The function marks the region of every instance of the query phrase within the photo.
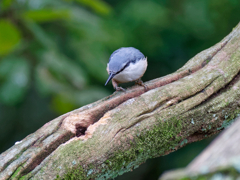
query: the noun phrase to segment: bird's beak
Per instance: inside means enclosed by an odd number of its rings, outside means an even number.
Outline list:
[[[112,73],[111,72],[105,84],[105,87],[111,79],[116,75]]]

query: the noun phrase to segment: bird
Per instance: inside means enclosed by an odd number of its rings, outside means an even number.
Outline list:
[[[123,88],[118,86],[118,84],[123,83],[125,83],[135,81],[135,83],[139,85],[144,86],[145,90],[147,89],[147,86],[142,83],[144,82],[140,79],[144,74],[148,66],[147,57],[143,56],[145,55],[137,49],[133,47],[121,47],[113,52],[110,57],[107,66],[107,71],[109,75],[109,76],[105,84],[105,86],[107,85],[110,80],[112,80],[112,84],[115,90],[118,91],[127,91]]]

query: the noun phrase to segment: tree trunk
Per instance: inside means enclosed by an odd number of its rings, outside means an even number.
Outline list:
[[[9,178],[16,179],[52,179],[56,178],[63,179],[106,179],[113,178],[137,167],[148,159],[164,155],[176,150],[189,143],[203,139],[219,132],[232,122],[240,110],[240,39],[240,23],[229,35],[216,45],[200,53],[186,63],[181,69],[170,75],[147,82],[148,89],[146,93],[143,87],[133,87],[124,92],[117,92],[110,96],[61,116],[51,121],[34,133],[28,136],[0,155],[0,180]]]

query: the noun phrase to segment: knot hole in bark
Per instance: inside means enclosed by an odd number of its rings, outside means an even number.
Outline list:
[[[87,127],[85,127],[80,124],[76,124],[75,126],[76,130],[76,136],[78,137],[84,135],[85,135],[85,133],[87,129]]]

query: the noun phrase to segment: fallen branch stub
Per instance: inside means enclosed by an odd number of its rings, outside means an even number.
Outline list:
[[[240,26],[238,25],[230,34],[219,43],[195,56],[176,72],[167,76],[147,82],[149,91],[145,92],[143,87],[133,87],[128,89],[126,93],[114,93],[113,95],[68,113],[46,124],[36,132],[28,136],[21,142],[0,155],[0,179],[15,178],[23,177],[37,179],[53,179],[59,177],[73,176],[77,174],[79,179],[102,179],[113,178],[136,167],[148,159],[169,153],[191,142],[199,140],[216,133],[223,129],[224,123],[232,120],[239,111],[240,83],[239,77],[240,67]]]

